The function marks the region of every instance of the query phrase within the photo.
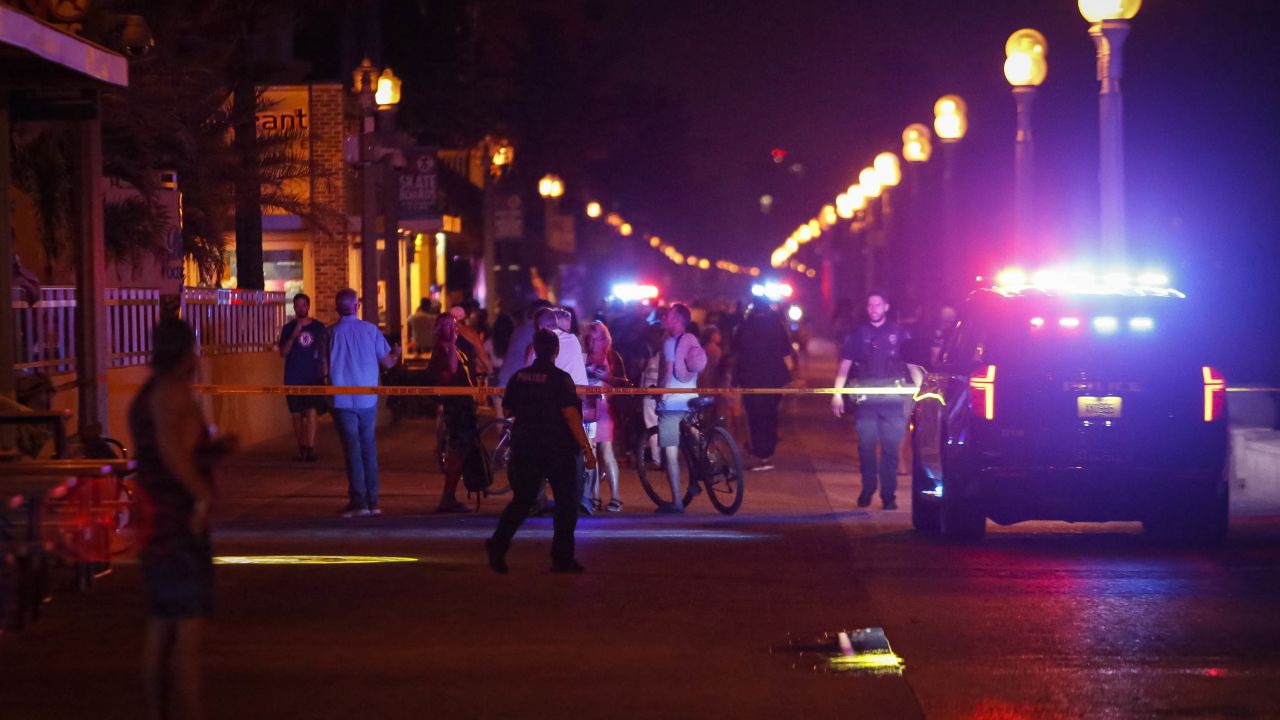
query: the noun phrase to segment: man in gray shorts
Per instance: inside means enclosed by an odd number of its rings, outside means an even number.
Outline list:
[[[685,331],[692,317],[689,308],[682,303],[675,303],[668,310],[662,323],[669,336],[663,342],[660,375],[662,388],[696,388],[699,374],[707,364],[706,356],[696,336]],[[689,410],[688,403],[697,397],[696,392],[660,395],[657,404],[659,441],[672,491],[673,503],[658,507],[659,513],[683,513],[683,508],[679,460],[679,423]]]

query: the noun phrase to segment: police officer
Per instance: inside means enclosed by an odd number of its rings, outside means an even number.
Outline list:
[[[512,454],[508,470],[514,498],[504,510],[493,536],[485,542],[490,568],[499,573],[507,573],[506,553],[517,530],[536,502],[544,481],[549,481],[555,494],[554,534],[551,548],[552,572],[581,573],[584,569],[574,557],[574,535],[582,493],[582,468],[595,469],[596,461],[583,427],[581,406],[571,375],[555,366],[561,340],[551,330],[539,329],[533,337],[534,362],[511,377],[507,384],[503,404],[505,411],[514,418],[512,432]]]
[[[907,430],[906,406],[901,396],[860,396],[854,411],[858,438],[862,489],[857,500],[858,507],[868,507],[878,485],[884,509],[893,510],[897,508],[895,497],[898,450]],[[883,292],[873,291],[866,298],[867,322],[854,329],[844,341],[834,386],[841,389],[852,378],[865,387],[903,385],[910,379],[908,367],[901,353],[902,345],[909,337],[905,329],[887,318],[889,304]],[[836,417],[843,417],[846,395],[833,395],[832,410]]]

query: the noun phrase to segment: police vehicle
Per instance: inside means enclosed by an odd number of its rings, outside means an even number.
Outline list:
[[[958,324],[944,344],[940,362],[918,390],[913,419],[912,519],[916,530],[956,538],[981,539],[988,518],[1002,525],[1029,520],[1102,521],[1139,520],[1147,532],[1166,539],[1212,544],[1225,538],[1228,516],[1226,385],[1221,373],[1206,364],[1182,295],[1161,277],[1085,276],[1049,272],[1030,277],[1016,271],[999,275],[994,287],[973,292],[959,309]]]

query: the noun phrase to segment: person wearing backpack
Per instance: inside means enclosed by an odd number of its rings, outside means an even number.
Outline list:
[[[475,477],[476,473],[468,471],[470,457],[476,449],[477,422],[475,401],[472,396],[451,395],[438,397],[441,407],[438,425],[436,454],[444,477],[444,484],[440,501],[436,509],[437,513],[469,513],[469,507],[457,499],[457,486],[466,473],[468,490],[481,491],[486,481]],[[474,383],[468,370],[466,355],[457,346],[458,334],[456,320],[453,315],[446,313],[438,316],[436,323],[435,346],[427,370],[430,385],[448,387],[473,387]],[[487,480],[482,464],[479,474]]]

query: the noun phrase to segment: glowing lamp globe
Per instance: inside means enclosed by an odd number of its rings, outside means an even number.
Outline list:
[[[864,196],[868,198],[876,198],[880,196],[881,192],[880,180],[878,174],[874,168],[869,167],[863,169],[859,175],[859,185],[861,186]]]
[[[396,76],[389,67],[382,71],[376,82],[375,101],[379,107],[386,108],[394,106],[400,102],[402,80]]]
[[[952,94],[943,96],[935,103],[934,110],[935,115],[934,126],[935,133],[941,140],[948,142],[961,141],[967,132],[967,106],[965,102],[960,96]]]
[[[853,199],[846,193],[842,193],[836,199],[835,207],[838,217],[844,219],[852,219],[856,211]]]
[[[586,213],[589,218],[599,218],[602,213],[602,208],[599,202],[592,201],[587,204],[586,209]]]
[[[1083,17],[1090,23],[1096,23],[1106,20],[1128,20],[1133,18],[1141,8],[1142,0],[1078,0],[1079,9]]]
[[[931,155],[932,149],[931,145],[932,135],[928,127],[922,123],[913,123],[905,128],[902,135],[903,147],[902,156],[909,163],[927,162]]]
[[[1006,60],[1004,66],[1005,78],[1014,87],[1040,86],[1047,76],[1047,42],[1042,34],[1030,28],[1016,31],[1009,38],[1006,44]]]
[[[897,155],[891,152],[883,152],[876,156],[873,163],[881,187],[895,187],[901,182],[901,170]]]
[[[855,212],[865,209],[867,202],[865,193],[861,185],[855,184],[849,187],[846,191],[853,208]]]
[[[559,177],[553,174],[548,174],[539,180],[538,189],[540,195],[544,198],[558,198],[562,196],[564,192],[563,182]]]

